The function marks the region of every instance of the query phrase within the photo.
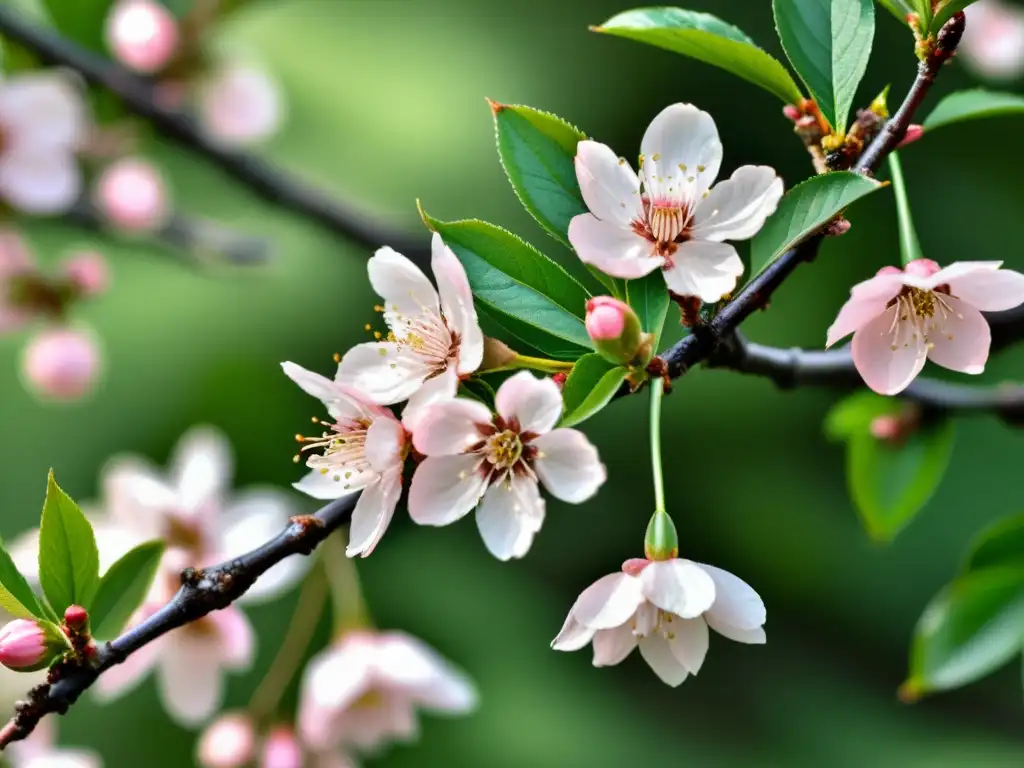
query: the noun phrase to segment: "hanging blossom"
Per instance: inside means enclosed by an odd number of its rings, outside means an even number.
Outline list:
[[[411,484],[408,504],[410,516],[419,524],[441,526],[456,521],[477,507],[476,522],[488,550],[501,560],[525,556],[545,517],[545,502],[539,492],[539,481],[553,496],[569,503],[581,503],[594,495],[607,477],[596,450],[580,430],[554,427],[562,413],[562,396],[558,385],[550,378],[538,379],[525,370],[506,379],[495,396],[496,415],[479,402],[461,398],[430,404],[412,435],[415,449],[427,457],[417,468]]]
[[[10,768],[101,768],[102,762],[98,755],[89,750],[63,748],[56,745],[55,720],[51,718],[44,718],[36,726],[32,732],[26,739],[10,744],[4,751],[4,757],[10,760]]]
[[[341,360],[336,378],[338,382],[364,393],[374,402],[384,406],[409,400],[408,408],[414,411],[430,401],[455,396],[460,377],[473,373],[481,364],[484,344],[466,273],[456,256],[435,232],[432,241],[432,269],[437,285],[436,290],[420,269],[407,258],[387,247],[379,249],[368,263],[369,278],[374,289],[384,300],[380,309],[390,332],[385,341],[360,344],[348,351]]]
[[[452,715],[468,714],[477,707],[477,694],[472,681],[421,641],[404,633],[358,630],[345,633],[331,647],[311,660],[303,675],[298,716],[298,730],[304,745],[317,756],[317,766],[347,766],[350,752],[372,753],[392,741],[409,741],[417,737],[417,711],[421,709]]]
[[[999,80],[1010,80],[1024,75],[1024,10],[1017,5],[996,0],[980,0],[966,7],[967,22],[961,43],[957,49],[957,56],[970,68],[984,77]]]
[[[851,295],[827,333],[827,347],[853,333],[852,352],[854,364],[866,384],[879,394],[894,395],[905,389],[921,371],[927,358],[950,370],[971,374],[981,374],[988,359],[991,337],[988,322],[981,313],[1007,310],[1024,303],[1024,274],[1000,269],[1002,262],[956,262],[942,270],[936,262],[918,258],[903,269],[884,267],[872,278],[854,286]]]
[[[712,188],[720,169],[723,152],[714,118],[690,104],[673,104],[662,111],[651,123],[642,139],[639,175],[605,144],[587,140],[579,142],[575,162],[581,191],[590,213],[578,215],[571,220],[567,236],[582,261],[614,277],[636,279],[661,268],[670,291],[712,303],[733,291],[744,267],[735,249],[722,241],[752,238],[776,208],[784,187],[772,168],[764,166],[742,166],[731,177]]]
[[[767,614],[762,600],[752,588],[736,576],[721,569],[679,558],[661,560],[634,559],[624,562],[621,572],[605,576],[586,589],[572,607],[562,629],[552,643],[554,650],[575,651],[592,642],[594,666],[617,665],[638,646],[645,661],[666,684],[677,687],[691,674],[696,675],[701,668],[709,646],[709,628],[734,641],[762,645],[766,640],[763,627]]]

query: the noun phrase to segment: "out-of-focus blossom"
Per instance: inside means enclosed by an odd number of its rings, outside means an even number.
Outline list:
[[[32,317],[33,310],[24,304],[23,297],[19,296],[21,278],[34,272],[36,267],[29,251],[22,237],[13,229],[3,228],[0,231],[0,333],[6,333],[18,329]]]
[[[962,40],[957,50],[958,58],[982,77],[995,80],[1008,80],[1017,78],[1024,74],[1024,8],[999,0],[980,0],[966,7],[967,22]]]
[[[10,760],[12,768],[101,768],[102,762],[97,754],[87,750],[61,748],[56,745],[55,723],[56,719],[52,717],[46,717],[41,720],[30,735],[24,740],[12,743],[4,750],[4,757]]]
[[[642,277],[660,268],[671,291],[714,303],[733,290],[744,266],[735,249],[722,241],[749,239],[755,235],[776,208],[784,187],[772,167],[744,166],[712,189],[724,156],[714,118],[690,104],[672,104],[655,117],[642,138],[640,175],[604,144],[588,140],[579,142],[575,162],[581,192],[590,212],[573,217],[567,234],[580,259],[615,277],[630,279]]]
[[[853,333],[852,354],[857,369],[867,385],[879,394],[892,395],[903,391],[922,370],[927,358],[948,369],[970,374],[981,374],[987,361],[991,339],[989,324],[981,313],[1007,310],[1024,303],[1024,274],[999,268],[1003,262],[956,262],[943,269],[929,259],[916,259],[903,269],[884,267],[876,276],[853,287],[851,295],[827,333],[827,347]]]
[[[120,0],[109,13],[105,27],[106,44],[115,58],[127,67],[141,73],[150,74],[158,72],[164,68],[175,54],[179,39],[177,22],[172,13],[161,3],[150,0]]]
[[[68,78],[58,72],[40,71],[15,75],[0,82],[0,196],[15,208],[30,214],[55,214],[66,210],[77,200],[81,187],[81,176],[75,154],[88,132],[86,110],[81,94]]]
[[[160,228],[166,221],[170,211],[165,180],[160,172],[152,163],[134,158],[125,158],[112,164],[104,170],[95,188],[94,197],[95,204],[114,228],[128,232],[149,232]]]
[[[299,730],[304,744],[321,756],[319,766],[346,765],[350,751],[371,752],[392,741],[407,741],[416,738],[418,729],[416,712],[420,709],[449,714],[467,714],[475,708],[477,700],[475,688],[468,678],[418,639],[399,632],[354,631],[346,634],[310,662],[303,676],[298,719]]]
[[[105,259],[98,253],[89,251],[77,253],[71,256],[63,265],[63,270],[65,275],[79,293],[88,296],[93,296],[103,293],[108,289],[110,280],[109,268]]]
[[[199,113],[202,126],[211,137],[227,145],[236,146],[250,145],[267,139],[277,132],[283,120],[284,110],[279,87],[265,70],[244,63],[228,63],[213,71],[199,87]]]
[[[581,503],[595,494],[607,476],[596,450],[581,431],[566,428],[554,429],[562,413],[562,396],[559,387],[549,378],[538,379],[525,370],[504,381],[495,396],[496,415],[481,403],[461,398],[430,404],[413,433],[414,448],[427,457],[417,468],[411,484],[408,506],[410,515],[418,524],[439,526],[453,523],[477,507],[476,522],[488,550],[501,560],[525,556],[545,517],[545,502],[539,492],[539,481],[553,496],[569,503]]]
[[[294,732],[290,727],[280,725],[272,728],[264,743],[261,757],[260,768],[303,768],[303,752]]]
[[[99,376],[101,368],[101,357],[97,339],[90,331],[61,327],[41,331],[32,338],[24,349],[22,360],[23,379],[29,389],[43,399],[62,400],[68,401],[80,399],[92,391]]]
[[[245,712],[231,712],[222,715],[214,721],[204,730],[197,744],[196,759],[201,768],[243,768],[250,763],[256,752],[256,738],[255,727],[250,717]]]
[[[764,604],[755,591],[739,578],[724,570],[683,559],[672,558],[659,561],[635,559],[624,562],[621,572],[603,577],[585,590],[572,607],[563,627],[551,644],[555,650],[574,651],[593,641],[595,667],[619,664],[639,645],[641,656],[667,685],[678,686],[691,674],[698,674],[709,646],[708,626],[733,641],[758,644],[766,642],[763,627],[766,616]]]

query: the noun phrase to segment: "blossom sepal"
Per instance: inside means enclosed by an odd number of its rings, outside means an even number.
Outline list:
[[[673,521],[669,515],[663,511],[656,511],[651,517],[646,532],[644,546],[645,556],[652,561],[660,561],[677,558],[679,550],[677,532]]]

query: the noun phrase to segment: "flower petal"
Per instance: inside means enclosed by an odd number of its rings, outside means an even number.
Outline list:
[[[449,365],[444,372],[426,379],[420,387],[411,396],[402,413],[402,423],[406,430],[415,433],[422,421],[423,417],[433,404],[447,401],[454,398],[458,390],[459,380],[455,365]]]
[[[692,240],[681,244],[671,260],[671,264],[663,269],[666,282],[670,290],[684,296],[696,296],[705,302],[716,302],[735,289],[738,278],[743,272],[743,263],[736,251],[731,245],[699,240]]]
[[[168,646],[161,655],[157,679],[162,701],[169,716],[179,724],[192,727],[200,724],[214,714],[222,702],[224,690],[218,639],[186,632],[178,632],[167,635]]]
[[[622,230],[630,230],[632,220],[642,218],[639,178],[627,162],[617,156],[608,146],[595,141],[585,140],[578,143],[575,166],[581,192],[589,210],[597,218]]]
[[[344,483],[335,479],[337,475],[314,468],[299,481],[293,484],[293,488],[313,498],[323,500],[330,500],[337,499],[362,490],[364,484],[360,482],[353,483],[349,482]],[[360,473],[359,479],[369,483],[372,479],[372,475],[367,473]]]
[[[766,641],[766,635],[764,630],[761,626],[751,629],[741,629],[719,621],[709,613],[704,616],[710,628],[714,630],[723,636],[734,641],[749,644],[764,644]]]
[[[70,153],[58,150],[47,152],[32,149],[6,151],[0,158],[0,194],[14,207],[25,213],[36,215],[47,215],[65,212],[75,203],[80,193],[82,184],[81,173],[74,158]]]
[[[450,524],[464,516],[477,505],[487,488],[487,480],[478,468],[482,459],[473,453],[449,456],[432,456],[423,461],[416,469],[409,492],[408,509],[410,516],[417,524],[439,526]]]
[[[400,422],[390,415],[382,415],[374,420],[367,429],[364,447],[365,456],[373,470],[378,473],[382,473],[402,467],[406,441],[406,434]]]
[[[450,248],[446,247],[440,235],[435,232],[432,238],[432,268],[438,287],[442,311],[451,329],[459,338],[458,373],[464,375],[474,372],[479,366],[483,357],[483,335],[474,305],[471,290],[464,267]]]
[[[891,330],[893,323],[893,314],[899,310],[894,306],[854,332],[852,344],[852,355],[855,366],[868,387],[880,394],[893,395],[903,390],[920,372],[926,360],[927,348],[923,339],[919,335],[900,345],[894,345]]]
[[[697,617],[710,608],[715,601],[715,585],[710,576],[698,565],[688,560],[674,558],[669,560],[655,561],[642,570],[640,577],[644,597],[657,607],[686,619]]]
[[[307,665],[302,678],[298,719],[298,727],[305,742],[314,749],[322,749],[333,746],[337,732],[337,721],[347,708],[371,687],[376,653],[375,636],[364,632],[348,633],[331,648],[316,655]]]
[[[389,526],[401,495],[401,464],[384,474],[364,489],[353,511],[349,532],[349,539],[346,553],[348,557],[360,556],[365,557],[371,553]]]
[[[151,643],[145,645],[137,651],[129,654],[123,662],[114,666],[99,676],[94,687],[95,694],[98,700],[105,702],[114,700],[133,691],[149,674],[159,661],[166,650],[166,638],[161,638]]]
[[[575,651],[585,646],[595,635],[595,631],[578,622],[570,610],[561,629],[556,637],[551,642],[552,649],[560,651]]]
[[[661,680],[672,687],[677,687],[685,680],[688,675],[687,669],[674,655],[667,640],[656,632],[639,640],[640,652],[644,659]]]
[[[602,577],[583,592],[571,609],[571,613],[576,620],[590,629],[596,630],[613,628],[626,623],[644,602],[643,589],[639,578],[620,572]]]
[[[68,155],[85,136],[87,129],[87,115],[81,92],[69,77],[55,69],[37,72],[20,74],[0,84],[0,118],[6,142],[18,149],[34,149]]]
[[[983,372],[988,358],[991,341],[991,334],[988,322],[978,310],[965,301],[950,297],[942,297],[942,300],[950,305],[953,311],[945,320],[940,330],[929,335],[927,357],[934,362],[948,369],[969,374],[979,374]]]
[[[707,653],[709,645],[709,637],[708,626],[703,617],[699,617],[692,619],[682,619],[671,623],[669,631],[668,644],[674,656],[691,674],[695,675],[699,672]]]
[[[947,277],[947,282],[953,295],[980,311],[1003,311],[1014,308],[1024,303],[1024,275],[1015,271],[992,268],[991,264],[1000,264],[1000,262],[979,262],[976,269],[964,272],[957,276]],[[936,274],[945,275],[961,264],[953,264]]]
[[[252,664],[255,654],[255,635],[251,624],[243,611],[232,604],[226,608],[209,613],[208,619],[215,627],[219,637],[219,651],[225,668],[240,671],[248,669]]]
[[[354,346],[345,354],[340,364],[336,380],[340,384],[351,387],[364,394],[375,403],[386,405],[400,402],[412,396],[432,372],[428,361],[408,348],[392,342],[369,342]]]
[[[641,149],[643,160],[642,175],[646,192],[654,203],[673,202],[684,205],[694,205],[714,182],[720,169],[723,152],[716,125],[711,115],[690,104],[677,103],[669,106],[656,116],[647,129],[642,140]]]
[[[556,383],[549,377],[538,378],[528,371],[522,371],[506,379],[499,388],[495,397],[495,407],[499,415],[507,421],[517,420],[521,432],[547,433],[554,427],[561,415],[563,405],[561,391]]]
[[[423,272],[408,258],[386,246],[377,250],[367,263],[369,278],[374,291],[383,299],[385,313],[394,313],[410,318],[420,317],[423,312],[439,317],[440,309],[438,293]]]
[[[282,362],[282,368],[286,375],[291,379],[305,392],[323,403],[332,417],[339,421],[372,418],[383,410],[372,403],[356,390],[290,362]]]
[[[752,629],[762,626],[766,619],[766,610],[763,602],[757,592],[741,579],[729,572],[716,567],[704,564],[698,564],[713,580],[715,587],[715,602],[706,613],[705,618],[713,618],[718,622],[731,625],[739,629]]]
[[[743,166],[735,171],[731,177],[712,188],[708,196],[698,203],[693,219],[693,237],[702,240],[718,241],[729,240],[743,240],[753,237],[762,227],[766,218],[774,212],[783,193],[783,184],[773,168],[765,166]]]
[[[593,666],[597,667],[617,665],[629,655],[637,645],[639,640],[627,623],[618,627],[597,631],[593,637]]]
[[[607,477],[606,468],[600,461],[597,450],[581,431],[561,427],[537,438],[531,444],[539,451],[532,465],[547,491],[557,498],[570,503],[581,503],[595,494]]]
[[[580,260],[595,267],[606,274],[625,279],[635,279],[651,273],[664,263],[664,259],[654,254],[652,243],[631,230],[621,228],[617,225],[597,219],[592,214],[579,214],[570,221],[568,237]]]
[[[417,451],[427,456],[453,455],[462,453],[482,439],[480,427],[491,423],[492,415],[489,409],[481,403],[464,398],[457,398],[431,405],[418,420],[413,437],[413,444]]]
[[[536,534],[542,526],[545,514],[545,501],[541,498],[536,480],[525,476],[515,476],[510,480],[493,482],[484,495],[477,509],[476,516],[477,525],[484,542],[491,554],[502,561],[525,556]]]
[[[856,285],[851,290],[851,296],[843,306],[832,326],[828,329],[826,347],[831,346],[849,334],[854,332],[884,312],[889,301],[898,295],[903,286],[903,275],[898,273],[879,274]]]
[[[111,458],[102,471],[103,498],[112,521],[138,534],[141,540],[161,537],[164,532],[165,517],[177,506],[178,496],[153,465],[146,460],[132,456]]]
[[[177,490],[180,506],[185,514],[216,513],[225,493],[230,489],[233,472],[233,461],[230,443],[222,432],[212,427],[200,426],[191,429],[179,439],[170,463],[170,477],[173,485]]]
[[[455,714],[463,714],[473,710],[477,706],[478,697],[472,681],[433,649],[418,639],[402,632],[388,632],[381,635],[375,663],[379,678],[390,688],[401,692],[416,702],[433,710]]]

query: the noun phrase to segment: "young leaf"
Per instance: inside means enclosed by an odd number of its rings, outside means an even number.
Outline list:
[[[928,116],[923,124],[924,130],[929,131],[951,124],[968,120],[1017,114],[1024,114],[1024,97],[1016,94],[995,92],[982,89],[971,89],[950,94],[943,99]]]
[[[1000,567],[985,569],[960,577],[935,597],[919,620],[911,649],[910,676],[903,690],[913,697],[931,690],[951,689],[974,681],[999,667],[1021,651],[1024,640],[1024,567]]]
[[[772,0],[777,30],[787,56],[829,122],[838,134],[845,133],[847,120],[856,92],[867,66],[874,36],[874,8],[872,0]]]
[[[929,31],[936,34],[941,28],[951,17],[977,0],[945,0],[945,4],[935,3],[936,8],[934,15],[931,20]]]
[[[106,53],[104,37],[104,27],[107,16],[115,4],[115,0],[43,0],[43,4],[57,30],[78,43],[96,52]]]
[[[903,406],[899,401],[891,397],[884,397],[867,390],[862,390],[838,402],[827,414],[824,424],[824,431],[827,438],[834,442],[844,441],[860,435],[869,435],[871,423],[879,416],[898,414]]]
[[[880,440],[868,434],[854,435],[847,444],[847,472],[851,495],[867,531],[875,541],[888,542],[921,510],[939,485],[951,456],[955,434],[954,425],[949,419],[938,422],[923,424],[900,445]]]
[[[48,487],[41,520],[39,562],[40,581],[46,598],[59,614],[67,607],[74,604],[87,609],[99,582],[99,562],[97,546],[91,525],[77,505],[56,483],[51,470],[48,479]]]
[[[913,11],[919,18],[921,28],[926,31],[930,28],[933,17],[933,0],[910,0],[914,7]]]
[[[893,189],[896,202],[900,247],[901,259],[904,266],[915,260],[922,258],[921,246],[914,226],[902,170],[902,166],[897,153],[893,152],[888,158]]]
[[[144,600],[152,583],[165,548],[164,541],[151,541],[139,545],[128,552],[113,564],[100,581],[90,611],[92,634],[99,640],[111,640],[119,634],[131,616]]]
[[[563,391],[563,416],[559,426],[567,427],[579,424],[602,410],[610,401],[628,373],[626,368],[614,365],[595,352],[582,357],[576,362],[565,383]]]
[[[907,24],[907,15],[914,11],[914,9],[907,0],[878,0],[880,4],[896,17],[900,21],[904,24]]]
[[[593,30],[598,32],[623,37],[659,47],[717,66],[770,92],[786,103],[797,103],[803,98],[799,88],[790,74],[778,60],[757,46],[739,29],[709,14],[673,8],[641,8],[620,13]]]
[[[671,302],[665,282],[660,270],[656,270],[643,278],[626,281],[626,301],[634,310],[640,319],[642,328],[645,332],[654,334],[653,346],[656,353],[667,314]]]
[[[814,176],[790,189],[782,199],[776,211],[766,222],[764,226],[752,242],[751,253],[752,274],[756,275],[782,254],[805,238],[831,221],[849,205],[886,185],[854,172],[842,171]]]
[[[453,250],[465,268],[473,294],[499,324],[505,324],[505,318],[511,318],[513,327],[529,326],[530,344],[546,354],[554,355],[556,349],[565,352],[566,343],[583,351],[593,348],[583,321],[588,292],[559,265],[508,231],[478,220],[444,222],[434,219],[421,210],[422,217],[427,226],[439,232],[448,246]]]
[[[988,568],[1007,566],[1014,566],[1024,568],[1024,514],[1017,514],[998,521],[984,530],[974,541],[962,571],[964,573],[976,572]]]
[[[35,618],[47,620],[53,618],[43,608],[25,577],[20,573],[9,554],[0,542],[0,607],[15,617],[28,619]]]

